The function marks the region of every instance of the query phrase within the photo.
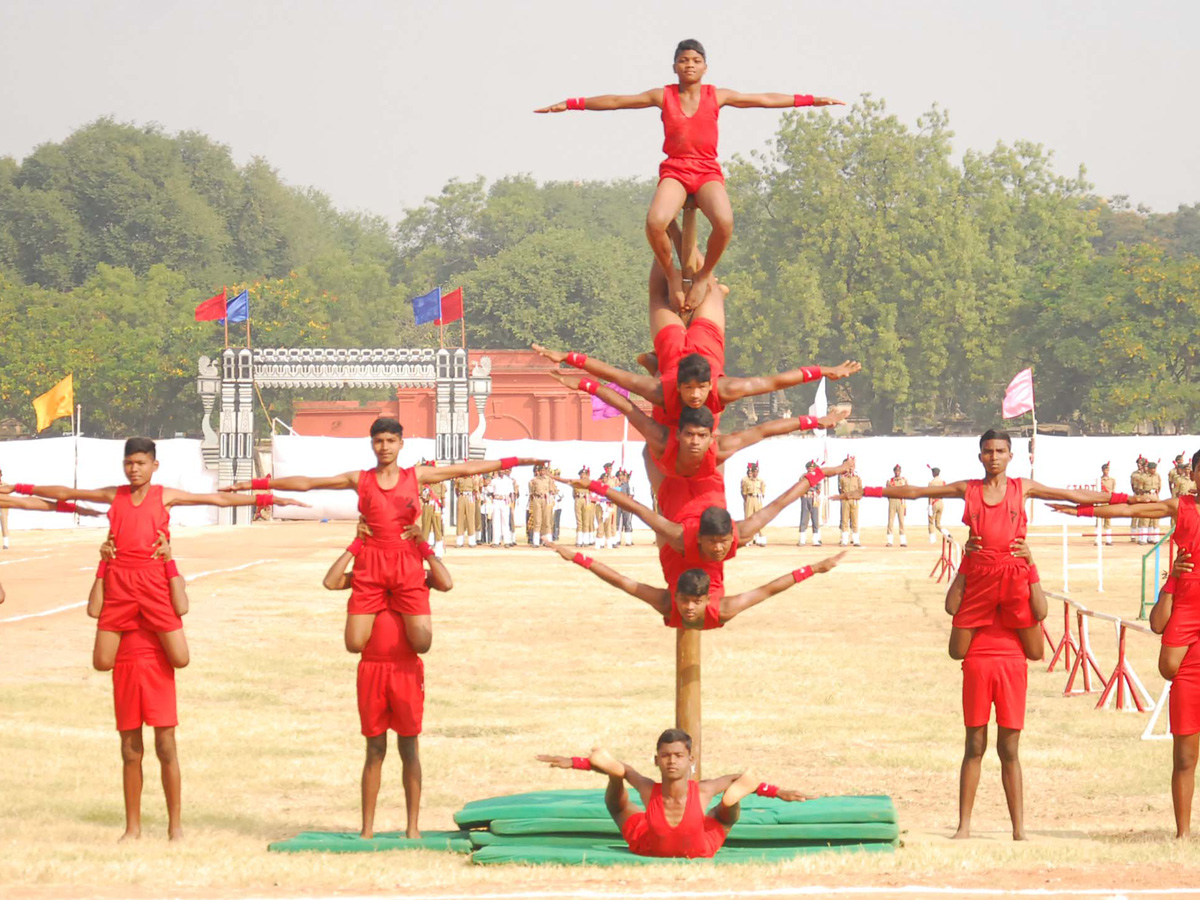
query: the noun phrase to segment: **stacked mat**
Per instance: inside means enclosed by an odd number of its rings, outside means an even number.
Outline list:
[[[471,861],[479,864],[534,863],[605,865],[692,864],[708,861],[643,857],[631,854],[606,809],[602,790],[562,790],[525,793],[473,801],[454,815],[455,823],[465,830],[474,850]],[[886,795],[825,797],[796,804],[752,795],[741,802],[741,818],[712,862],[723,863],[779,861],[817,852],[892,852],[900,837],[894,804]]]
[[[470,853],[472,846],[465,831],[428,831],[423,833],[421,838],[411,839],[405,837],[404,832],[380,832],[370,839],[364,839],[356,832],[339,832],[305,831],[291,838],[269,844],[267,850],[277,852],[304,852],[308,851],[336,853],[372,852],[396,850],[426,849],[462,853]]]

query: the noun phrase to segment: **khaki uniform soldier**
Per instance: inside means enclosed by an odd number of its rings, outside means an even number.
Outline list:
[[[907,547],[907,541],[905,531],[905,518],[906,506],[903,500],[895,498],[889,498],[888,505],[888,518],[886,536],[886,546],[893,546],[893,521],[897,524],[900,547]],[[889,487],[907,486],[907,480],[901,474],[901,466],[895,465],[893,477],[885,483]]]
[[[859,499],[842,499],[840,503],[840,525],[841,537],[839,542],[841,546],[849,545],[852,539],[854,547],[861,547],[858,522],[859,508]],[[853,468],[854,458],[849,456],[848,461],[852,468],[846,473],[840,476],[838,480],[838,493],[844,498],[848,494],[860,496],[863,488],[862,479]]]
[[[588,490],[576,488],[573,493],[576,527],[576,547],[591,546],[593,538],[593,532],[594,515],[592,509]],[[581,479],[590,480],[591,475],[589,466],[584,466],[578,473]]]
[[[1181,453],[1176,462],[1177,466],[1175,484],[1179,496],[1196,493],[1197,489],[1196,484],[1192,481],[1189,463]]]
[[[422,540],[431,540],[435,554],[440,558],[444,552],[444,530],[442,516],[442,510],[444,506],[446,487],[444,481],[435,484],[424,486],[421,491],[422,510],[420,520]]]
[[[934,499],[930,498],[928,508],[928,518],[929,544],[935,544],[942,533],[942,516],[944,508],[944,502],[941,498]],[[932,477],[928,486],[944,486],[946,482],[940,478],[940,468],[934,467],[931,471]]]
[[[473,547],[477,546],[476,527],[476,481],[475,476],[461,476],[453,480],[453,487],[456,498],[456,547],[462,547],[466,545]]]
[[[821,503],[824,480],[814,483],[801,499],[801,508],[799,528],[799,538],[797,546],[805,546],[807,539],[808,531],[811,527],[814,547],[822,545],[820,531]],[[817,467],[816,460],[811,460],[806,463],[806,474],[813,472]]]
[[[547,475],[545,467],[540,466],[535,468],[535,476],[529,483],[530,532],[534,546],[540,546],[543,541],[552,540],[552,530],[553,508],[550,500],[555,484]]]
[[[483,531],[485,515],[484,508],[485,486],[485,476],[476,475],[472,478],[474,494],[474,535],[477,543],[485,543],[483,539]]]
[[[1157,473],[1157,462],[1147,461],[1147,472],[1143,479],[1145,487],[1145,498],[1147,502],[1154,502],[1160,499],[1162,484],[1162,478]],[[1160,537],[1159,519],[1146,519],[1144,523],[1145,544],[1152,544],[1157,543]]]
[[[1100,490],[1110,493],[1110,494],[1116,490],[1116,479],[1110,476],[1110,464],[1107,462],[1102,465],[1101,476],[1099,483]],[[1105,542],[1109,547],[1113,543],[1111,519],[1099,519],[1098,522],[1101,527],[1101,532]]]
[[[1139,498],[1144,491],[1145,458],[1139,455],[1136,469],[1130,476],[1130,491],[1133,498]],[[1144,543],[1143,537],[1144,519],[1134,517],[1130,519],[1131,535],[1131,541],[1137,543]]]
[[[610,548],[618,547],[617,536],[617,507],[603,498],[597,496],[596,514],[600,539],[599,546]],[[599,481],[611,489],[618,487],[619,482],[612,472],[613,462],[604,464],[604,472]]]
[[[741,481],[741,493],[743,497],[744,513],[744,519],[747,519],[762,509],[766,488],[765,483],[759,476],[759,466],[757,462],[750,462],[747,468],[747,475]],[[765,535],[759,532],[747,540],[755,545],[762,546],[766,545]]]

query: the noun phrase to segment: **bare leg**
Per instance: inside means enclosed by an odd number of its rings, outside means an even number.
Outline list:
[[[970,820],[980,777],[981,763],[987,744],[987,725],[966,728],[963,759],[960,770],[959,793],[959,825],[952,839],[965,839],[970,837]]]
[[[140,839],[141,834],[140,805],[143,783],[142,763],[143,753],[142,730],[140,726],[136,730],[119,731],[123,766],[123,790],[126,821],[126,829],[119,841]]]
[[[946,613],[953,616],[957,613],[961,605],[965,591],[965,577],[961,572],[957,572],[947,591],[944,607]]]
[[[1200,744],[1200,734],[1173,735],[1173,768],[1171,782],[1172,799],[1177,831],[1176,838],[1185,839],[1190,838],[1190,824],[1192,800],[1194,795],[1195,771]]]
[[[951,658],[957,660],[965,659],[973,637],[975,629],[952,627],[950,635],[948,651]]]
[[[347,651],[353,653],[361,653],[368,642],[372,632],[376,614],[347,614],[344,638]]]
[[[679,213],[687,197],[686,191],[680,182],[670,178],[665,178],[659,182],[646,217],[646,235],[655,258],[667,278],[669,295],[673,306],[681,309],[684,299],[681,271],[674,266],[672,242],[666,229]]]
[[[662,328],[675,325],[686,328],[686,324],[681,316],[671,305],[667,278],[659,264],[655,261],[650,270],[648,289],[648,304],[650,331],[652,342]]]
[[[382,765],[387,751],[387,731],[380,734],[366,738],[366,753],[361,782],[362,820],[361,838],[368,839],[373,838],[373,825],[378,795],[380,789]]]
[[[170,663],[175,668],[182,668],[187,666],[191,660],[184,632],[181,628],[170,632],[159,632],[158,636]]]
[[[161,777],[168,813],[168,836],[170,841],[182,841],[183,835],[181,820],[181,772],[177,752],[174,727],[155,727],[156,754],[160,763]]]
[[[93,653],[93,667],[100,671],[109,671],[114,667],[121,636],[121,632],[106,631],[97,629]]]
[[[413,839],[420,838],[419,816],[422,786],[422,771],[419,753],[419,736],[398,736],[398,746],[402,762],[402,778],[405,796],[407,821],[406,828],[406,836]]]
[[[1035,625],[1027,628],[1018,629],[1017,633],[1022,645],[1026,658],[1030,660],[1037,661],[1044,658],[1045,648],[1044,636],[1040,625]]]
[[[1159,671],[1162,677],[1167,680],[1173,680],[1178,672],[1179,667],[1190,648],[1186,646],[1178,647],[1165,644],[1161,646],[1158,664]]]
[[[997,750],[1001,763],[1002,782],[1013,829],[1013,839],[1021,841],[1026,840],[1023,821],[1023,775],[1018,753],[1021,731],[997,725]]]
[[[409,644],[415,653],[423,654],[429,651],[432,643],[432,623],[430,615],[416,615],[402,614],[406,636]]]
[[[731,238],[733,231],[733,212],[728,195],[723,182],[713,181],[702,185],[696,193],[696,203],[711,224],[712,230],[704,254],[704,265],[694,274],[694,281],[685,305],[692,309],[700,304],[708,290],[708,276],[712,274]]]
[[[754,792],[760,782],[759,778],[750,771],[746,771],[727,788],[715,810],[715,816],[723,825],[730,827],[735,824],[740,816],[740,801],[750,794]]]

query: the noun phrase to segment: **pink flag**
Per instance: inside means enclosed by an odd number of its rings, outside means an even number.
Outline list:
[[[1008,386],[1002,404],[1002,416],[1007,419],[1015,417],[1023,413],[1034,409],[1034,394],[1032,374],[1032,368],[1027,368],[1016,375]]]
[[[592,395],[591,399],[592,405],[592,420],[599,420],[621,415],[620,411],[608,404],[596,395]],[[628,397],[629,391],[612,383],[608,383],[605,385],[623,396]]]

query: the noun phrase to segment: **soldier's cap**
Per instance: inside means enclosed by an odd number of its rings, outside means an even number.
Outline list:
[[[756,461],[752,461],[747,464],[747,470],[756,469],[759,467],[759,463]]]
[[[1185,457],[1184,453],[1181,453],[1175,457],[1174,462],[1178,464],[1184,461]]]
[[[583,474],[585,472],[589,472],[590,474],[590,468],[586,465],[585,465],[579,470],[579,474]]]
[[[1155,461],[1147,461],[1147,466],[1152,469],[1155,469],[1157,466],[1157,462]]]
[[[818,465],[815,460],[808,460],[805,465],[806,468],[814,468]]]
[[[893,467],[893,471],[901,471],[901,467],[898,463]]]
[[[603,465],[604,470],[609,470],[613,467],[614,463],[612,462],[608,462]]]
[[[1110,468],[1110,463],[1106,461],[1102,466],[1102,470],[1106,470]]]

